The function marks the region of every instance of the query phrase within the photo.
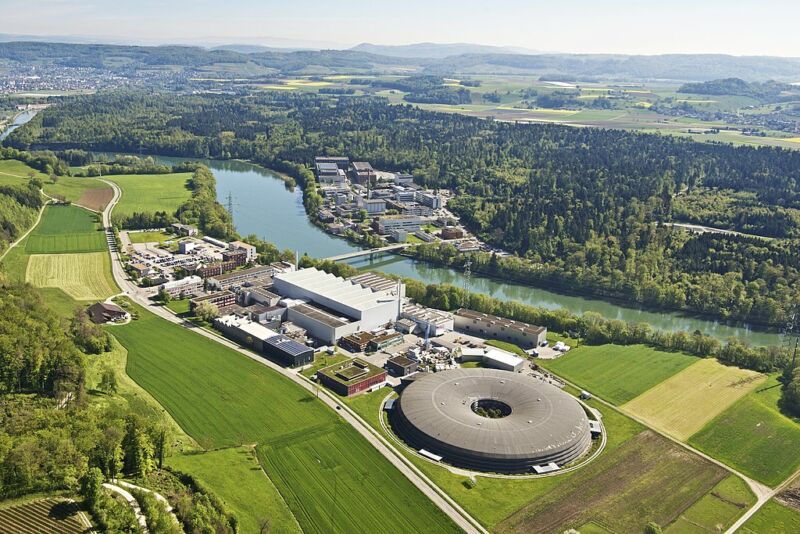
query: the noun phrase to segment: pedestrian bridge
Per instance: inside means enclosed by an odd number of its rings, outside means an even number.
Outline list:
[[[364,256],[369,256],[403,249],[412,245],[412,243],[399,243],[383,247],[361,250],[325,258],[325,260],[334,261],[344,261]]]

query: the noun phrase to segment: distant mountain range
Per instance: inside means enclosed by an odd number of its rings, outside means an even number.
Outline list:
[[[379,45],[368,43],[362,43],[349,50],[393,57],[432,59],[439,59],[468,54],[537,54],[539,51],[516,47],[506,47],[465,43],[457,43],[443,44],[426,42],[406,45]]]
[[[57,43],[28,40],[21,42],[5,42],[0,34],[0,62],[23,64],[105,68],[110,70],[138,68],[145,69],[168,65],[199,71],[221,63],[242,65],[242,75],[282,74],[287,75],[376,74],[394,73],[425,74],[444,76],[466,76],[484,74],[540,76],[565,81],[580,81],[591,79],[610,81],[655,81],[698,82],[728,78],[740,78],[748,82],[773,80],[796,83],[800,77],[800,58],[739,56],[700,54],[693,55],[681,54],[647,56],[588,54],[524,53],[520,50],[467,44],[441,44],[425,43],[399,46],[359,45],[350,50],[271,47],[247,43],[217,46],[213,49],[184,45],[140,46],[104,44]]]

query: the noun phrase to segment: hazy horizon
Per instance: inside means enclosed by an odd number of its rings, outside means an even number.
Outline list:
[[[746,1],[735,4],[721,0],[694,2],[683,0],[643,7],[643,3],[630,0],[609,0],[602,4],[580,0],[566,0],[560,4],[499,0],[490,7],[474,0],[445,0],[434,3],[409,0],[401,7],[360,0],[346,0],[334,3],[317,0],[299,0],[289,5],[272,1],[232,0],[222,3],[205,0],[173,0],[168,2],[120,0],[0,0],[4,16],[0,24],[0,33],[17,35],[138,44],[193,44],[197,45],[248,44],[294,48],[347,48],[365,42],[382,45],[403,45],[427,42],[443,44],[462,43],[520,48],[541,52],[630,54],[715,54],[800,57],[800,32],[796,32],[795,21],[800,20],[800,3],[783,0]]]

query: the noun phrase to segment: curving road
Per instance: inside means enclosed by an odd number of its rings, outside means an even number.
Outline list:
[[[489,534],[478,522],[397,450],[384,438],[358,415],[323,388],[317,390],[316,386],[294,371],[280,366],[249,351],[221,336],[208,331],[178,317],[162,306],[154,306],[142,290],[130,281],[122,265],[119,251],[110,249],[113,275],[123,294],[161,318],[189,329],[196,333],[221,344],[285,376],[313,395],[319,394],[319,399],[351,425],[424,494],[445,513],[463,530],[471,534],[476,533]],[[114,189],[114,196],[103,212],[103,224],[110,233],[110,215],[121,196],[121,190],[114,182],[102,180]]]

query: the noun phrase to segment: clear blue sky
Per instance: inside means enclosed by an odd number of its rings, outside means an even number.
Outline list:
[[[40,35],[86,35],[147,42],[191,42],[220,43],[307,44],[346,47],[362,42],[401,44],[425,41],[440,42],[465,42],[515,46],[544,51],[607,53],[728,53],[740,55],[769,55],[800,56],[800,0],[548,0],[392,0],[216,0],[0,0],[0,33]]]

